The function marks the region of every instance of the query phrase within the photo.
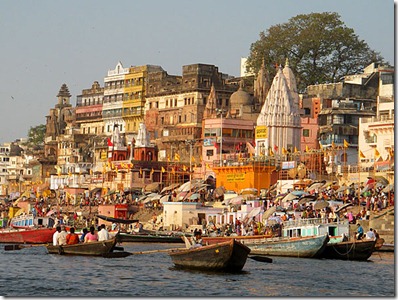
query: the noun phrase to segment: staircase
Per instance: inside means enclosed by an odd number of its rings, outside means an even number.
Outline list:
[[[369,228],[374,228],[379,233],[380,237],[384,239],[385,240],[384,244],[394,244],[394,207],[390,208],[386,208],[379,212],[373,212],[369,221]]]

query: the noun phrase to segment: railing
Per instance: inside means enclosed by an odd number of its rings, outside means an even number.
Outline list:
[[[282,223],[284,228],[289,227],[294,227],[310,225],[325,224],[331,224],[329,223],[338,224],[348,224],[348,221],[343,219],[342,220],[338,219],[336,220],[338,221],[329,222],[327,218],[309,218],[307,219],[301,219],[285,221]]]

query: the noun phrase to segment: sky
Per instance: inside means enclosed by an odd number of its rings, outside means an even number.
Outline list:
[[[216,65],[220,72],[234,76],[240,76],[240,59],[249,55],[251,44],[258,40],[260,32],[266,32],[269,27],[287,22],[297,15],[318,12],[337,12],[346,26],[350,28],[375,51],[379,52],[390,64],[394,65],[394,15],[395,5],[392,0],[336,0],[332,1],[312,0],[216,0],[191,1],[187,0],[118,0],[114,1],[92,0],[70,0],[66,1],[48,0],[1,0],[0,5],[0,34],[1,40],[0,97],[2,105],[0,112],[0,143],[11,142],[27,136],[30,127],[46,123],[46,117],[57,102],[57,95],[63,82],[67,85],[71,94],[71,105],[76,106],[76,96],[97,81],[103,86],[108,70],[114,69],[119,60],[124,67],[146,65],[160,65],[169,75],[182,75],[182,66],[199,63]]]

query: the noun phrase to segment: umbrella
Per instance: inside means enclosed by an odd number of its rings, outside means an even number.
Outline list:
[[[159,201],[161,203],[168,202],[169,200],[169,195],[164,195],[166,196],[161,197]]]
[[[165,192],[170,191],[178,187],[179,186],[181,185],[178,183],[174,183],[176,184],[171,184],[171,185],[166,187],[162,189],[161,194],[163,194]]]
[[[273,206],[269,208],[265,211],[264,212],[262,218],[263,221],[267,219],[274,213],[275,213],[276,209],[276,206]]]
[[[247,216],[247,218],[251,218],[256,216],[261,213],[262,209],[261,207],[257,207],[253,209],[252,209]]]
[[[344,185],[342,186],[335,191],[337,192],[342,192],[350,188],[351,187],[347,186]]]
[[[256,195],[258,194],[258,190],[255,188],[245,188],[241,190],[240,193],[242,195],[249,194]]]
[[[308,195],[301,197],[299,201],[298,200],[298,204],[304,204],[311,201],[315,200],[317,196],[311,195]]]
[[[293,194],[294,193],[291,193],[287,194],[287,195],[283,197],[282,202],[292,201],[293,200],[299,198],[298,196]]]
[[[46,216],[49,216],[55,213],[55,211],[53,210],[51,210],[47,212]]]
[[[381,176],[375,176],[374,179],[375,181],[380,183],[384,185],[388,185],[389,183],[389,182],[385,177]]]
[[[329,206],[329,202],[324,200],[319,200],[317,201],[316,201],[314,205],[314,209],[321,209],[325,208]]]
[[[353,205],[352,203],[347,203],[343,205],[342,206],[335,210],[335,212],[338,212],[350,206],[354,206]]]
[[[214,195],[215,193],[216,198],[223,196],[225,192],[225,188],[223,186],[219,186],[221,187],[217,187],[214,191]]]
[[[234,197],[230,199],[229,198],[229,203],[227,204],[238,205],[242,203],[242,200],[244,200],[244,197],[241,195]]]
[[[308,192],[307,192],[300,190],[294,190],[296,191],[292,191],[291,194],[298,196],[308,195]]]
[[[200,198],[200,194],[199,193],[196,193],[192,194],[189,198],[189,199],[194,200],[196,200]]]
[[[382,192],[387,193],[391,191],[394,191],[394,184],[388,184],[382,191]]]

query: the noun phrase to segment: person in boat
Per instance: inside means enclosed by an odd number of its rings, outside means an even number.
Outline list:
[[[357,231],[356,238],[357,240],[361,240],[363,236],[364,232],[362,227],[358,222],[357,225]]]
[[[370,228],[368,232],[366,234],[365,238],[368,239],[372,240],[376,239],[375,233],[374,232],[372,228]]]
[[[66,245],[67,243],[66,238],[68,234],[64,225],[61,226],[61,231],[58,236],[57,238],[58,242],[58,245]]]
[[[80,242],[83,243],[86,235],[88,233],[88,229],[87,228],[83,228],[81,237],[80,238]]]
[[[94,242],[98,241],[98,235],[95,231],[95,227],[94,226],[90,226],[90,230],[85,236],[84,241],[85,243]]]
[[[79,242],[79,237],[75,232],[75,228],[73,227],[70,228],[70,232],[66,237],[66,243],[69,245],[78,244]]]
[[[200,230],[195,230],[194,233],[194,235],[192,239],[192,248],[194,248],[203,246],[202,233],[202,231]]]
[[[105,224],[101,224],[100,226],[100,230],[98,232],[98,241],[102,241],[110,239],[109,233],[106,228]]]
[[[61,230],[61,226],[56,226],[56,230],[53,235],[53,245],[56,246],[58,245],[58,235],[60,234]]]

